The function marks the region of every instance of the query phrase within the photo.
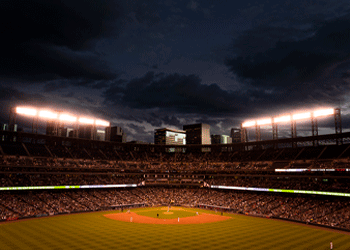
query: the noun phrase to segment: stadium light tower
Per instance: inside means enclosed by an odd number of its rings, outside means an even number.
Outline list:
[[[296,139],[297,135],[297,130],[296,125],[297,121],[304,120],[311,120],[312,126],[312,135],[317,137],[318,133],[318,118],[327,116],[334,115],[335,123],[335,130],[336,134],[341,133],[341,120],[340,109],[329,108],[327,109],[320,109],[312,111],[287,115],[279,116],[272,118],[268,118],[257,120],[252,120],[241,123],[242,138],[242,142],[248,142],[247,132],[247,128],[251,127],[255,127],[256,131],[256,139],[257,141],[261,140],[260,130],[260,126],[267,125],[272,125],[273,139],[278,139],[278,124],[283,123],[290,122],[291,126],[291,137]],[[317,141],[314,143],[318,143]]]
[[[111,124],[107,121],[100,120],[96,120],[95,122],[96,126],[107,127],[111,126],[109,125]]]
[[[47,110],[42,110],[40,111],[38,116],[42,118],[51,119],[56,119],[58,118],[58,114]]]
[[[248,121],[241,124],[241,142],[246,142],[248,141],[248,137],[247,128],[256,126],[256,121]]]
[[[36,116],[37,114],[37,110],[33,108],[21,107],[17,107],[16,109],[16,113],[19,114],[21,114],[27,116]]]
[[[342,129],[341,114],[340,108],[336,108],[334,111],[335,128],[335,132],[336,134],[340,134],[342,133]],[[342,138],[337,138],[336,143],[338,145],[343,143]]]
[[[16,107],[15,110],[15,114],[19,114],[30,117],[33,117],[31,127],[32,125],[32,133],[34,133],[35,123],[35,118],[37,118],[37,109],[32,108],[28,107]],[[36,131],[37,133],[37,128]]]
[[[77,117],[69,115],[70,114],[60,114],[59,119],[61,121],[70,122],[75,123],[77,121]]]
[[[80,124],[92,126],[91,133],[91,138],[95,140],[96,138],[97,140],[97,128],[100,127],[109,127],[110,125],[111,124],[107,121],[97,119],[97,120],[90,118],[80,117],[78,121],[79,121]]]
[[[39,118],[44,119],[53,123],[54,129],[54,135],[58,135],[59,133],[58,131],[61,124],[68,123],[73,124],[75,131],[77,131],[79,124],[86,125],[92,125],[94,131],[98,127],[110,127],[110,122],[99,119],[80,117],[73,116],[64,112],[60,111],[55,112],[45,109],[39,109],[28,107],[17,107],[10,110],[10,124],[15,124],[17,114],[24,115],[24,116],[33,117],[32,128],[32,132],[34,132],[35,119],[37,123]],[[93,132],[93,138],[97,137],[95,132]],[[78,135],[76,134],[73,136],[75,137]]]
[[[272,118],[266,118],[258,120],[256,122],[256,139],[257,141],[261,141],[261,126],[271,125],[272,123]]]
[[[273,120],[273,139],[277,140],[278,138],[278,125],[279,123],[283,123],[290,122],[291,120],[291,115],[283,115],[285,116],[274,117]]]

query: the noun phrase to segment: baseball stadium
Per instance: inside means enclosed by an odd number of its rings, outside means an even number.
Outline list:
[[[0,157],[1,179],[0,194],[0,249],[189,249],[334,249],[350,249],[350,198],[349,181],[350,133],[341,131],[340,109],[333,109],[321,113],[317,111],[281,118],[243,122],[241,128],[241,142],[223,144],[173,145],[126,143],[62,136],[58,134],[51,135],[1,129]],[[317,120],[324,115],[326,120],[334,117],[335,133],[318,135]],[[298,137],[296,124],[299,120],[311,118],[312,136]],[[278,126],[280,122],[289,122],[292,136],[288,138],[278,138]],[[273,138],[266,140],[261,139],[261,132],[267,125],[272,128]],[[17,109],[17,114],[33,115],[29,110]],[[254,132],[255,140],[249,141],[248,134]],[[16,120],[10,118],[9,127],[13,126]],[[99,125],[111,126],[100,121]]]

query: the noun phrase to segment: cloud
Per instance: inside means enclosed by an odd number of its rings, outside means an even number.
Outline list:
[[[192,0],[188,3],[187,8],[188,8],[195,11],[195,9],[196,11],[199,5],[199,3],[195,1]]]
[[[337,106],[347,101],[347,96],[350,91],[349,79],[350,59],[350,15],[339,18],[335,18],[331,20],[314,22],[313,26],[306,25],[302,28],[269,26],[259,26],[243,32],[235,41],[232,48],[231,56],[226,59],[225,63],[228,68],[241,83],[243,89],[247,89],[250,94],[250,99],[255,101],[255,111],[279,107],[280,110],[288,110],[302,108],[311,108],[319,106]]]
[[[47,98],[40,94],[34,93],[36,94],[26,93],[28,92],[18,90],[12,87],[4,86],[0,85],[0,97],[1,103],[0,105],[2,112],[0,112],[0,121],[6,123],[8,122],[9,115],[11,108],[22,105],[26,105],[26,106],[30,105],[37,106],[45,106],[49,104]]]
[[[105,70],[106,66],[98,56],[88,52],[89,45],[96,39],[111,36],[115,29],[115,23],[121,14],[116,5],[112,7],[112,2],[104,1],[95,2],[91,1],[14,1],[6,1],[2,7],[0,13],[4,27],[3,32],[4,42],[1,48],[2,60],[0,64],[0,75],[6,78],[17,78],[40,81],[58,78],[71,78],[82,77],[90,79],[109,79],[115,77],[115,73]]]
[[[316,77],[320,74],[327,68],[337,63],[348,59],[350,55],[350,49],[348,45],[350,41],[350,19],[345,18],[329,21],[325,21],[313,30],[308,30],[304,31],[291,28],[259,27],[247,32],[237,39],[234,45],[236,52],[236,56],[226,59],[226,64],[229,69],[243,79],[251,79],[253,84],[262,84],[275,87],[284,87],[294,81],[300,81],[305,82]]]
[[[25,104],[46,103],[46,98],[43,96],[39,94],[30,94],[16,89],[11,87],[1,86],[0,84],[0,98],[1,102],[5,103],[14,102],[19,103],[23,102]]]
[[[265,87],[260,87],[257,83],[251,84],[248,81],[236,90],[232,91],[223,89],[214,83],[210,84],[203,84],[201,78],[195,75],[181,75],[176,73],[171,74],[148,72],[142,77],[129,80],[119,80],[110,84],[109,88],[105,89],[102,95],[105,106],[114,107],[124,110],[123,118],[129,120],[145,121],[154,126],[161,126],[169,121],[169,125],[177,126],[181,123],[178,119],[174,121],[169,114],[180,119],[187,115],[192,115],[195,117],[211,116],[216,119],[221,117],[231,116],[242,117],[271,115],[298,109],[311,108],[322,106],[329,104],[337,104],[344,99],[349,91],[349,86],[343,84],[344,79],[335,79],[334,74],[331,73],[318,81],[310,82],[304,86],[300,81],[296,84],[292,84],[283,88],[270,89]],[[332,79],[333,85],[328,84]],[[341,63],[337,67],[343,67]]]
[[[29,0],[23,1],[17,0],[3,2],[0,12],[0,19],[3,26],[2,31],[2,44],[0,51],[2,58],[0,65],[0,77],[31,81],[42,81],[63,78],[111,79],[117,75],[110,69],[99,55],[92,52],[94,42],[99,39],[117,36],[121,26],[120,21],[123,15],[122,6],[112,1],[105,0],[99,1],[59,1]]]
[[[107,103],[116,104],[120,104],[137,109],[150,109],[159,108],[164,110],[173,111],[184,113],[225,113],[234,111],[238,108],[236,107],[238,96],[226,91],[222,89],[215,83],[208,85],[201,84],[201,79],[195,75],[191,75],[169,74],[170,75],[161,74],[155,75],[154,72],[149,72],[140,78],[136,78],[124,83],[124,87],[116,83],[103,93]]]

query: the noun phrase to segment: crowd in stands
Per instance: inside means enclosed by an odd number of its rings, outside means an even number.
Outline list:
[[[350,178],[331,179],[321,178],[311,178],[307,176],[303,178],[297,177],[264,176],[263,175],[255,176],[223,176],[183,174],[148,174],[108,173],[80,172],[76,173],[64,172],[30,172],[26,173],[22,172],[14,173],[0,173],[0,187],[47,186],[74,185],[124,184],[138,184],[144,181],[155,182],[160,179],[164,182],[191,182],[191,180],[204,182],[210,185],[239,186],[237,187],[252,187],[282,189],[303,190],[322,191],[335,192],[350,193]]]
[[[26,171],[33,171],[29,168],[38,167],[48,170],[73,169],[104,169],[138,171],[158,170],[179,171],[274,171],[275,168],[294,169],[343,169],[350,168],[350,161],[343,161],[333,160],[323,161],[297,161],[283,162],[279,164],[271,162],[240,162],[206,161],[206,159],[202,159],[201,161],[192,161],[190,155],[185,159],[189,161],[178,161],[176,154],[172,157],[164,157],[160,156],[157,159],[146,157],[142,160],[139,159],[110,161],[108,160],[81,159],[42,157],[34,157],[0,156],[0,167],[27,167]]]
[[[146,206],[153,206],[173,204],[187,206],[196,206],[211,205],[225,208],[232,212],[254,215],[288,219],[308,223],[320,224],[350,230],[350,213],[348,209],[350,201],[334,198],[314,197],[298,195],[294,195],[270,193],[263,193],[232,191],[203,188],[175,188],[153,187],[141,187],[129,189],[102,189],[80,190],[58,191],[35,191],[19,192],[15,193],[11,192],[5,192],[0,197],[0,218],[3,220],[14,218],[49,215],[87,211],[93,211],[107,209],[120,208],[121,205],[142,204]]]
[[[171,173],[179,173],[184,176],[190,171],[220,173],[224,171],[248,171],[236,176],[200,175],[204,182],[210,185],[218,185],[286,189],[326,191],[349,193],[349,178],[317,178],[309,177],[297,178],[290,174],[289,178],[274,176],[270,177],[275,168],[336,169],[350,168],[350,163],[346,159],[334,160],[339,153],[334,147],[268,149],[264,150],[213,152],[166,153],[118,150],[120,149],[81,148],[64,146],[26,145],[1,145],[4,154],[0,156],[0,187],[29,186],[87,185],[112,184],[138,184],[148,180],[145,172],[155,172],[152,178],[156,179],[156,171],[166,173],[168,179]],[[198,206],[206,205],[224,207],[233,212],[262,216],[274,217],[341,228],[350,230],[350,213],[348,208],[350,200],[328,196],[309,196],[286,194],[221,190],[195,187],[191,188],[143,187],[128,189],[80,189],[74,190],[2,191],[0,197],[0,219],[5,220],[17,218],[107,209],[134,204],[143,204],[147,206],[167,205],[172,201],[177,205]],[[348,153],[347,145],[342,148],[345,157]],[[195,180],[199,175],[188,174]],[[279,160],[278,164],[272,160]],[[330,175],[333,172],[324,172]]]

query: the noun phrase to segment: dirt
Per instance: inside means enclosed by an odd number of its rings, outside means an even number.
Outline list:
[[[210,223],[232,219],[231,217],[217,215],[201,213],[201,214],[195,216],[179,218],[179,221],[177,218],[173,219],[163,219],[155,218],[139,215],[133,212],[129,212],[131,213],[124,213],[108,214],[104,215],[105,217],[116,220],[120,221],[136,223],[157,224],[195,224]]]

